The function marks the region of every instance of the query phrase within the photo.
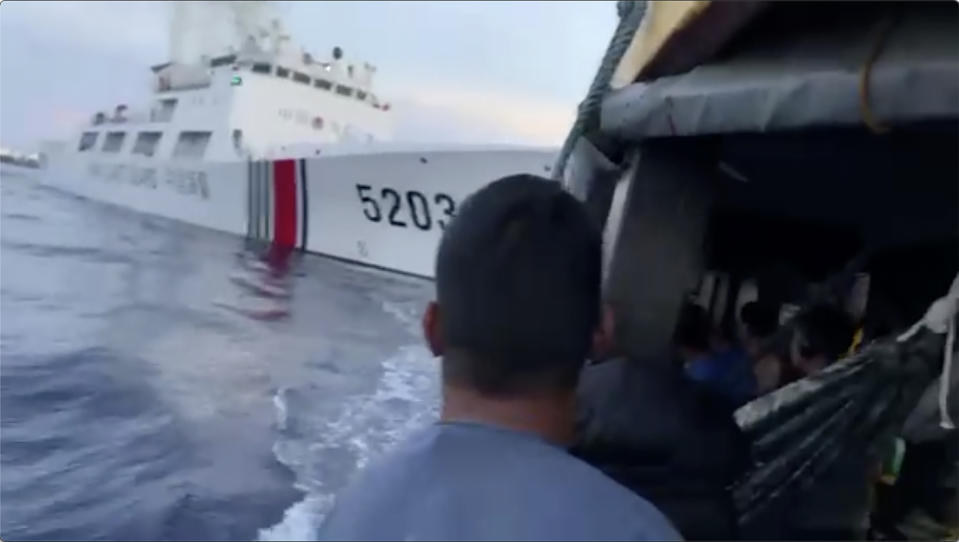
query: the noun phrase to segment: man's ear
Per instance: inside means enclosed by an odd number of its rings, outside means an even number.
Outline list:
[[[423,316],[422,323],[424,338],[431,353],[435,356],[442,356],[444,352],[444,347],[442,339],[442,335],[440,317],[440,306],[434,301],[430,301],[427,306]]]

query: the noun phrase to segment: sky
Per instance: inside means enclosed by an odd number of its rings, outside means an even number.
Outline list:
[[[392,103],[396,112],[395,140],[412,142],[493,143],[559,146],[562,142],[617,22],[614,1],[557,2],[498,1],[494,2],[278,2],[277,8],[293,40],[323,59],[338,45],[350,56],[378,66],[373,90]],[[149,66],[168,60],[171,7],[165,2],[82,1],[46,2],[7,0],[0,4],[0,145],[30,151],[39,140],[73,137],[78,124],[86,121],[94,111],[111,108],[118,103],[146,103],[149,98]]]

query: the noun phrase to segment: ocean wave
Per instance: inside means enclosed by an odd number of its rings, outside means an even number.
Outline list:
[[[73,258],[82,259],[96,263],[118,263],[131,264],[135,263],[135,259],[124,253],[100,247],[59,245],[35,243],[28,243],[9,241],[3,241],[3,248],[22,252],[40,258],[54,259],[67,258]]]
[[[293,388],[280,389],[274,397],[277,419],[277,428],[283,436],[274,446],[275,458],[294,472],[297,478],[296,487],[307,495],[287,510],[281,522],[259,531],[259,540],[309,540],[315,538],[318,527],[333,504],[335,493],[346,484],[353,473],[415,430],[435,420],[438,413],[438,371],[426,349],[419,345],[406,345],[382,362],[382,372],[373,393],[351,396],[344,400],[337,415],[330,417],[323,412],[310,412],[308,396]]]
[[[297,502],[285,511],[283,519],[277,524],[271,527],[260,530],[258,540],[266,542],[279,541],[310,540],[315,539],[316,530],[324,514],[332,505],[333,497],[328,495],[308,494],[305,498]]]
[[[17,213],[5,213],[1,216],[6,219],[18,220],[34,222],[41,221],[40,217],[35,215],[24,213]]]
[[[428,422],[430,409],[436,407],[435,368],[424,348],[414,346],[426,283],[363,272],[354,266],[314,256],[292,256],[290,265],[270,266],[261,252],[228,235],[91,201],[48,187],[3,178],[3,281],[0,294],[5,318],[0,340],[0,415],[3,510],[0,534],[4,539],[203,540],[311,538],[348,476],[412,428]],[[11,213],[38,215],[34,223],[11,217]]]

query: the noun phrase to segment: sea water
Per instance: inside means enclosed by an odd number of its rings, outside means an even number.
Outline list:
[[[431,283],[268,247],[253,246],[236,237],[83,199],[38,185],[33,171],[3,166],[0,183],[0,539],[109,539],[282,540],[311,538],[337,492],[358,468],[415,429],[435,419],[438,396],[437,367],[419,337],[418,320],[432,287]]]

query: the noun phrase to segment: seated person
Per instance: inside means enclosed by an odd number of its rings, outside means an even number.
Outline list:
[[[752,365],[755,385],[755,394],[759,396],[764,395],[784,385],[788,377],[784,372],[784,356],[780,356],[777,352],[777,348],[770,342],[778,327],[778,312],[774,306],[754,301],[744,305],[740,311],[740,338],[744,349]]]
[[[637,359],[616,355],[584,369],[579,389],[580,403],[579,438],[574,452],[651,502],[666,514],[686,539],[732,539],[737,537],[736,513],[728,487],[740,477],[749,463],[748,443],[732,417],[732,410],[726,401],[687,378],[679,367],[665,359]],[[604,314],[603,331],[596,339],[606,349],[616,352],[615,333],[615,311],[608,307]],[[605,358],[604,352],[596,352],[594,358]]]
[[[743,305],[740,311],[740,339],[744,349],[753,360],[761,357],[764,343],[778,330],[778,311],[773,305],[756,301],[752,301]]]
[[[871,506],[871,487],[878,476],[877,461],[864,443],[849,442],[844,445],[842,452],[828,468],[809,486],[797,491],[778,507],[779,518],[775,521],[776,533],[764,533],[761,538],[784,538],[796,540],[846,540],[863,539],[867,531]],[[795,316],[790,358],[792,366],[804,376],[812,375],[834,362],[848,350],[853,338],[854,328],[848,315],[840,309],[828,304],[819,304],[804,310]]]
[[[755,380],[749,360],[744,350],[719,339],[719,335],[714,329],[705,310],[697,305],[688,302],[682,307],[674,338],[687,376],[725,398],[734,409],[755,397]]]
[[[813,306],[797,315],[790,350],[790,357],[793,366],[805,376],[818,372],[845,354],[852,343],[855,329],[850,317],[842,310],[827,304],[820,304]]]
[[[757,397],[757,384],[752,361],[746,349],[734,339],[735,333],[720,326],[713,329],[711,344],[711,348],[714,357],[718,359],[720,365],[726,368],[725,372],[720,376],[718,384],[718,392],[727,398],[737,408]]]
[[[677,540],[680,534],[652,504],[566,451],[574,436],[576,386],[598,322],[600,302],[600,237],[582,205],[555,182],[524,174],[495,181],[468,198],[445,231],[438,250],[435,272],[437,300],[428,305],[422,324],[430,350],[442,359],[442,418],[363,471],[346,490],[341,492],[320,531],[321,540],[385,539],[390,540]]]
[[[714,376],[718,368],[710,361],[710,324],[705,310],[700,306],[693,303],[685,303],[681,308],[673,338],[681,362],[685,372],[693,379],[699,381],[704,381]]]

